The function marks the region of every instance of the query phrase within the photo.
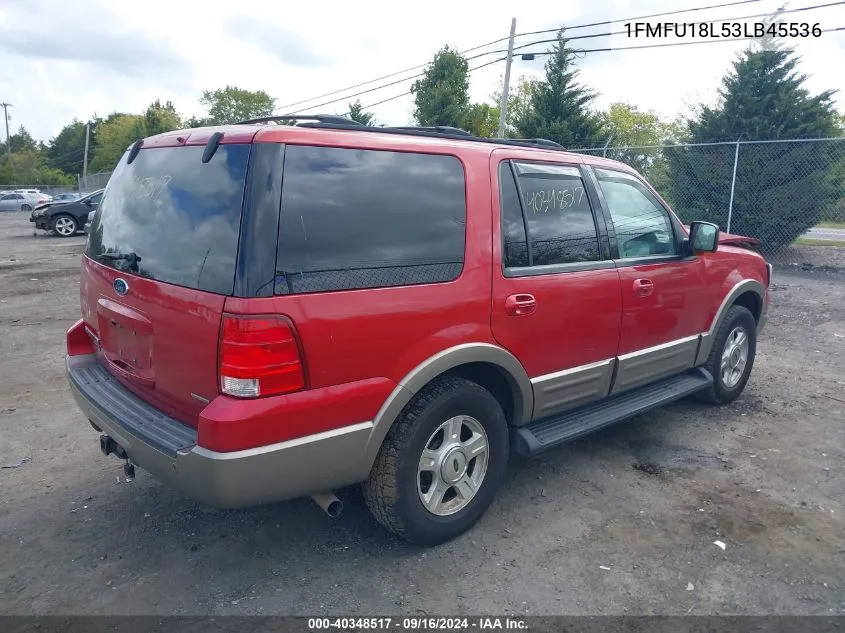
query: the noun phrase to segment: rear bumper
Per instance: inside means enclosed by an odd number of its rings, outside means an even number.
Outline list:
[[[258,448],[225,453],[212,451],[196,445],[197,433],[195,429],[165,415],[127,390],[99,363],[94,355],[67,356],[66,365],[70,387],[77,404],[95,427],[113,438],[126,452],[133,463],[190,497],[219,508],[230,508],[264,504],[331,490],[364,481],[369,469],[365,454],[373,425],[371,421]]]

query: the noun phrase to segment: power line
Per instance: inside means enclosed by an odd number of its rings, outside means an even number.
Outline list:
[[[422,72],[414,75],[397,80],[358,92],[349,94],[315,105],[309,106],[308,109],[315,109],[329,105],[355,97],[373,92],[415,79],[423,77],[426,72]],[[565,38],[568,40],[585,39],[621,34],[625,31],[619,31],[615,32],[610,32],[569,37]],[[514,47],[514,50],[520,50],[530,46],[545,43],[556,42],[557,38],[536,41]],[[499,54],[508,52],[504,50],[495,50],[480,53],[465,59],[468,61],[493,54]],[[845,4],[845,0],[840,1],[818,6],[830,6],[838,4]],[[386,101],[391,101],[393,97],[390,98],[372,105],[378,105]],[[760,0],[744,0],[740,4],[747,2],[755,2]],[[747,19],[747,17],[758,17],[756,16],[748,16],[743,18],[734,18],[737,19]],[[290,114],[296,114],[302,110],[296,110]],[[804,10],[817,7],[807,7],[799,10]],[[326,95],[330,95],[334,93],[326,93]],[[769,15],[766,13],[759,15]],[[633,20],[638,18],[629,18]],[[571,28],[580,28],[576,26]],[[367,84],[359,84],[362,86]]]
[[[745,4],[761,1],[759,0],[742,0],[740,1],[727,3],[716,5],[705,6],[659,13],[627,18],[615,19],[592,23],[572,26],[566,28],[567,31],[579,28],[608,25],[613,23],[633,21],[656,17],[660,17],[684,13]],[[549,29],[522,33],[519,35],[534,35],[560,31],[560,27],[553,29]]]
[[[355,93],[349,94],[342,97],[311,106],[308,109],[315,109],[354,97],[380,90],[384,88],[399,84],[414,79],[425,76],[425,72],[418,74]],[[485,52],[464,59],[469,61],[495,53],[493,52]],[[472,71],[498,61],[502,61],[503,58],[474,68],[468,69],[468,73]],[[296,114],[299,110],[291,113]]]
[[[777,11],[777,15],[812,10],[845,4],[845,0],[841,0],[835,2],[791,9],[786,9]],[[618,35],[623,35],[628,32],[624,30],[620,31],[613,31],[569,37],[564,35],[564,39],[568,41],[582,39],[586,39]],[[750,19],[772,15],[771,11],[765,13],[712,20],[709,22],[721,22]],[[537,44],[558,42],[557,38],[550,39],[540,40],[514,47],[514,50],[520,50]],[[506,52],[504,51],[491,51],[494,52]]]
[[[703,6],[648,15],[610,20],[567,27],[567,31],[583,28],[633,20],[639,20],[652,17],[659,17],[697,11],[747,4],[762,1],[760,0],[739,0],[732,2]],[[423,68],[427,67],[431,62],[427,62],[422,64],[398,71],[370,80],[318,95],[314,97],[274,108],[273,113],[284,110],[326,97],[351,90]],[[503,37],[458,52],[462,55],[498,43],[507,41],[510,37]],[[371,90],[344,96],[317,106],[309,106],[310,109],[341,101],[373,90]],[[519,33],[514,37],[560,31],[560,27],[556,29]],[[421,73],[383,86],[387,87],[419,77]],[[492,51],[485,54],[489,54],[500,51]]]
[[[582,49],[578,52],[588,53],[589,52],[612,52],[618,50],[628,50],[686,45],[744,41],[757,38],[750,38],[741,38],[710,40],[704,40],[689,42],[680,42],[663,44],[645,45],[626,47],[591,49]],[[362,106],[362,109],[368,109],[409,95],[411,91],[406,91],[377,102]],[[469,72],[506,60],[504,57],[480,65],[470,69]],[[845,26],[823,29],[821,33],[828,32],[841,31],[845,30]],[[546,55],[551,54],[551,50],[532,54],[536,55]],[[830,4],[843,4],[844,2],[838,2]],[[732,144],[736,141],[732,141],[727,144]]]
[[[717,39],[667,43],[663,44],[642,45],[622,47],[612,47],[592,49],[576,49],[576,52],[582,53],[605,52],[610,52],[624,50],[646,49],[668,47],[702,44],[710,44],[745,41],[759,39],[761,39],[756,37],[746,37],[742,38]],[[845,30],[845,26],[820,30],[821,33]],[[555,53],[552,51],[528,53],[535,56],[549,55]]]
[[[409,95],[411,91],[404,91],[404,92],[368,105],[362,106],[362,109],[368,109],[384,103],[398,99]],[[468,73],[503,61],[507,58],[504,57],[484,63],[472,68],[468,69]],[[347,111],[346,115],[349,115]]]

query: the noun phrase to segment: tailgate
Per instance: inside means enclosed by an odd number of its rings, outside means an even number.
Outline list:
[[[199,412],[218,394],[218,342],[224,299],[233,292],[240,221],[249,151],[249,144],[221,145],[208,163],[202,163],[203,146],[155,147],[141,150],[130,165],[125,154],[113,175],[91,226],[80,282],[82,313],[90,335],[96,339],[99,361],[132,392],[174,418],[195,426]]]

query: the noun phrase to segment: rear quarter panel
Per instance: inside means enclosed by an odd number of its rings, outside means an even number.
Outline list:
[[[422,362],[448,347],[471,342],[494,343],[490,328],[491,256],[491,200],[488,164],[489,150],[451,148],[440,152],[458,157],[465,172],[467,216],[464,266],[460,276],[452,282],[396,287],[277,296],[255,299],[228,298],[225,311],[243,314],[279,313],[290,318],[295,325],[304,352],[308,389],[317,390],[357,383],[374,396],[350,401],[348,423],[371,420],[398,383]],[[385,143],[384,149],[409,150],[406,139],[398,138],[394,149]],[[428,147],[419,151],[432,152]]]

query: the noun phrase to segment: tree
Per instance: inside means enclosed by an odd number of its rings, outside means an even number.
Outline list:
[[[262,90],[252,91],[228,85],[224,88],[211,91],[205,90],[199,102],[208,107],[208,117],[201,122],[205,125],[230,124],[245,120],[272,115],[277,100]],[[191,118],[188,123],[197,123],[199,119]]]
[[[359,99],[354,102],[348,105],[349,109],[347,117],[354,121],[366,126],[376,126],[377,124],[374,115],[369,112],[365,112]]]
[[[521,76],[509,90],[506,117],[506,128],[505,133],[506,137],[518,136],[518,122],[526,119],[530,111],[532,94],[539,80],[526,76]],[[500,79],[498,89],[489,98],[497,107],[501,102],[504,80]]]
[[[146,136],[151,136],[174,130],[180,129],[182,126],[181,118],[172,103],[168,100],[163,106],[157,98],[155,101],[150,104],[143,115],[145,131]]]
[[[38,144],[24,126],[20,126],[17,132],[10,135],[9,144],[10,142],[11,152],[30,151],[38,151]]]
[[[44,154],[34,149],[24,149],[9,155],[4,155],[0,160],[0,185],[71,185],[75,181],[69,175],[48,166]]]
[[[545,79],[533,86],[531,93],[531,106],[528,112],[516,122],[517,131],[523,138],[544,138],[558,142],[567,147],[593,147],[607,141],[601,118],[589,110],[596,94],[576,82],[579,72],[574,68],[575,52],[569,45],[564,35],[566,29],[560,29],[545,68]]]
[[[836,142],[792,143],[742,145],[739,152],[732,210],[731,231],[760,238],[765,248],[774,249],[789,244],[824,217],[832,213],[841,192],[842,153]],[[718,106],[701,107],[697,117],[688,121],[691,142],[705,142],[743,139],[747,141],[828,137],[838,134],[836,115],[832,103],[833,90],[812,97],[804,86],[807,77],[796,70],[800,59],[789,49],[761,50],[751,47],[740,54],[723,80]],[[725,228],[734,161],[735,145],[707,148],[671,148],[666,152],[670,165],[673,198],[680,213],[687,219],[710,220]]]
[[[93,157],[89,164],[89,172],[108,171],[114,169],[124,152],[133,142],[146,137],[145,120],[144,115],[120,114],[110,116],[97,127],[93,152]]]
[[[457,51],[446,46],[435,54],[433,61],[426,70],[423,77],[414,82],[411,88],[415,105],[413,116],[420,126],[445,126],[460,127],[464,126],[470,110],[468,68],[467,60]]]
[[[483,137],[492,138],[497,137],[500,110],[498,106],[493,106],[486,103],[477,103],[471,105],[465,117],[462,127],[474,135]]]

